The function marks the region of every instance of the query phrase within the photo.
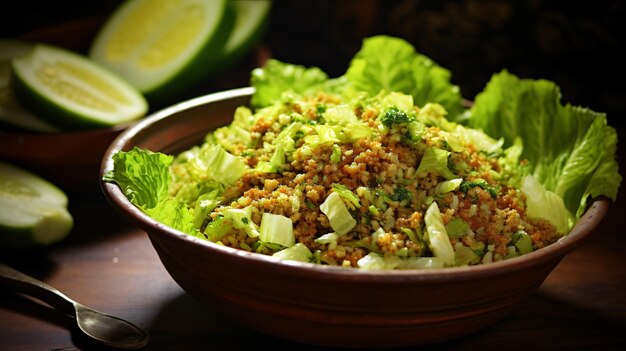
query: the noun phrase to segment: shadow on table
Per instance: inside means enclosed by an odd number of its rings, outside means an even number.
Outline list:
[[[267,349],[280,349],[305,351],[319,349],[319,347],[285,340],[266,335],[245,327],[222,315],[210,307],[199,302],[186,293],[181,293],[164,304],[161,309],[147,328],[151,336],[151,342],[145,349],[152,350],[171,349],[174,344],[176,349],[187,350],[208,350]]]
[[[76,350],[105,351],[110,350],[117,350],[110,347],[96,343],[80,331],[75,322],[73,317],[63,314],[39,300],[8,291],[0,291],[0,309],[4,309],[12,311],[16,313],[23,314],[46,323],[52,324],[68,331],[71,336],[72,343],[76,348]],[[32,338],[37,341],[38,335],[30,335],[29,338]]]
[[[466,336],[440,343],[420,346],[420,350],[443,351],[504,349],[511,350],[545,349],[588,350],[596,349],[609,350],[626,350],[626,327],[624,323],[571,304],[538,293],[533,295],[503,320],[482,331]],[[151,337],[151,341],[145,350],[248,350],[263,347],[263,349],[318,350],[334,350],[316,346],[294,342],[262,334],[242,326],[221,315],[208,306],[204,305],[183,292],[164,304],[151,323],[145,326]],[[78,331],[72,319],[35,300],[3,290],[0,294],[0,308],[28,315],[39,320],[70,330],[73,344],[80,350],[109,350],[110,348],[92,342]],[[401,348],[393,350],[412,350],[416,348]],[[539,346],[535,341],[542,340]]]
[[[450,350],[466,349],[474,350],[483,349],[488,350],[503,347],[508,350],[620,350],[626,350],[626,326],[623,322],[573,304],[561,301],[544,293],[538,292],[533,294],[510,314],[501,321],[484,330],[463,338],[432,346],[429,350]],[[541,344],[537,344],[537,340],[541,340]]]
[[[578,306],[562,302],[540,293],[532,295],[508,316],[501,321],[477,333],[435,344],[419,346],[420,350],[442,351],[507,349],[508,350],[549,349],[586,350],[602,348],[604,350],[626,350],[625,326],[620,322],[584,309]],[[146,350],[169,350],[173,348],[184,350],[225,350],[258,348],[262,345],[264,349],[317,350],[343,350],[299,343],[266,335],[245,327],[223,316],[208,306],[202,304],[186,294],[182,293],[165,304],[147,328],[151,335],[151,341]],[[398,348],[393,350],[415,350],[415,348]],[[542,344],[538,345],[535,340],[542,340]]]

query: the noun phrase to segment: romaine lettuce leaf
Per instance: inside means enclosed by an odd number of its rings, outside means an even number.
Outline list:
[[[284,97],[284,93],[308,94],[319,90],[351,96],[364,92],[374,96],[384,91],[388,93],[399,92],[412,96],[416,105],[421,107],[428,103],[439,103],[446,109],[448,120],[459,121],[464,117],[465,109],[462,104],[462,98],[459,87],[451,83],[451,73],[434,62],[429,58],[417,52],[411,44],[402,39],[384,35],[380,35],[364,39],[361,49],[353,58],[345,74],[339,77],[330,79],[327,74],[317,67],[308,67],[287,63],[274,59],[268,60],[265,66],[253,70],[250,81],[256,90],[251,99],[251,105],[255,108],[268,106]]]
[[[400,92],[412,95],[415,105],[422,107],[427,103],[439,103],[447,110],[449,120],[458,121],[464,111],[462,104],[462,97],[458,86],[451,83],[451,73],[438,65],[429,58],[417,52],[411,44],[403,39],[382,35],[364,39],[361,49],[353,58],[345,75],[355,91],[364,91],[374,96],[382,91],[391,92]]]
[[[117,183],[124,194],[133,204],[158,221],[188,234],[197,235],[194,225],[194,215],[188,209],[184,201],[168,198],[169,172],[168,168],[173,160],[173,156],[136,148],[126,152],[121,151],[113,155],[114,169],[103,174],[103,180],[108,182]]]
[[[285,93],[291,92],[301,94],[314,91],[322,86],[328,79],[327,74],[317,67],[312,67],[308,68],[303,66],[285,63],[275,59],[269,59],[264,66],[253,70],[251,76],[251,85],[255,87],[255,91],[251,98],[251,105],[255,108],[259,108],[268,106],[281,99]]]
[[[531,174],[548,190],[563,198],[566,208],[579,219],[585,209],[588,196],[594,197],[604,195],[614,200],[622,178],[618,172],[618,164],[615,158],[617,141],[617,137],[615,129],[607,125],[606,115],[584,108],[561,104],[560,88],[553,82],[542,80],[521,79],[505,70],[493,76],[482,93],[477,96],[471,110],[471,116],[468,123],[470,127],[481,129],[494,138],[504,138],[506,146],[513,145],[515,139],[519,137],[523,143],[521,158],[529,161]]]
[[[104,181],[118,184],[125,196],[135,205],[144,210],[155,207],[159,202],[163,202],[168,197],[168,184],[170,179],[168,167],[173,162],[173,156],[141,149],[136,147],[128,152],[121,151],[113,155],[113,169],[105,173],[103,176]]]

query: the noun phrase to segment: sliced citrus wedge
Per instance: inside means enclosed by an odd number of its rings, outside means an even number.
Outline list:
[[[265,32],[268,22],[272,1],[270,0],[232,0],[231,3],[235,10],[235,23],[232,31],[223,49],[222,59],[225,64],[231,64],[241,58],[252,46],[258,42]]]
[[[81,129],[110,126],[134,120],[144,116],[148,108],[146,100],[138,90],[116,74],[83,56],[61,48],[42,44],[37,44],[29,55],[12,60],[12,68],[11,85],[17,99],[22,106],[40,118],[66,129]]]
[[[182,90],[191,86],[215,65],[224,44],[230,33],[234,19],[234,11],[227,0],[131,0],[125,2],[115,10],[96,36],[89,53],[91,58],[121,75],[142,92],[152,104],[159,105],[169,102]]]
[[[30,43],[11,39],[0,39],[0,124],[36,132],[46,133],[59,131],[58,128],[35,116],[20,105],[17,101],[12,90],[10,82],[11,70],[11,60],[28,55],[32,50],[34,45]]]
[[[73,218],[67,209],[68,199],[65,193],[53,184],[35,174],[17,166],[0,161],[0,246],[23,248],[48,245],[63,239],[68,235],[73,226]]]

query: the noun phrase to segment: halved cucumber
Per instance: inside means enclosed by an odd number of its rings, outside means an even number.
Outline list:
[[[0,246],[18,248],[24,248],[48,245],[63,239],[69,234],[73,226],[73,218],[67,209],[68,199],[65,193],[53,184],[35,174],[17,166],[0,161]]]
[[[110,17],[95,38],[89,53],[89,57],[121,75],[143,93],[153,106],[169,103],[183,90],[192,86],[218,63],[219,55],[231,31],[233,22],[233,10],[227,0],[130,0],[123,3]]]
[[[9,126],[36,132],[46,133],[59,131],[59,129],[51,124],[37,117],[21,106],[16,99],[11,87],[10,79],[11,73],[11,60],[20,57],[26,56],[31,53],[34,45],[23,41],[10,39],[0,39],[0,123]]]
[[[113,126],[118,124],[135,120],[145,115],[148,108],[146,100],[138,90],[114,73],[85,57],[73,52],[57,47],[41,44],[37,44],[29,55],[12,60],[11,86],[20,104],[40,118],[60,127],[71,130]]]

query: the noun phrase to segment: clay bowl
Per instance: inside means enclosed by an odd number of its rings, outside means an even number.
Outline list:
[[[282,338],[318,345],[345,347],[390,347],[426,344],[462,336],[485,328],[503,318],[532,292],[536,290],[564,256],[580,245],[595,229],[607,211],[609,202],[605,200],[595,200],[572,232],[553,245],[515,259],[479,266],[417,271],[368,271],[277,260],[271,257],[229,248],[195,238],[156,222],[131,204],[115,184],[100,183],[106,198],[117,211],[146,232],[163,265],[176,282],[192,296],[219,311],[225,316],[257,331]],[[129,150],[135,146],[168,153],[175,153],[199,143],[207,132],[230,121],[236,106],[248,104],[252,88],[243,88],[203,96],[172,106],[151,115],[121,133],[107,150],[101,166],[101,175],[112,168],[112,155],[121,150]]]

